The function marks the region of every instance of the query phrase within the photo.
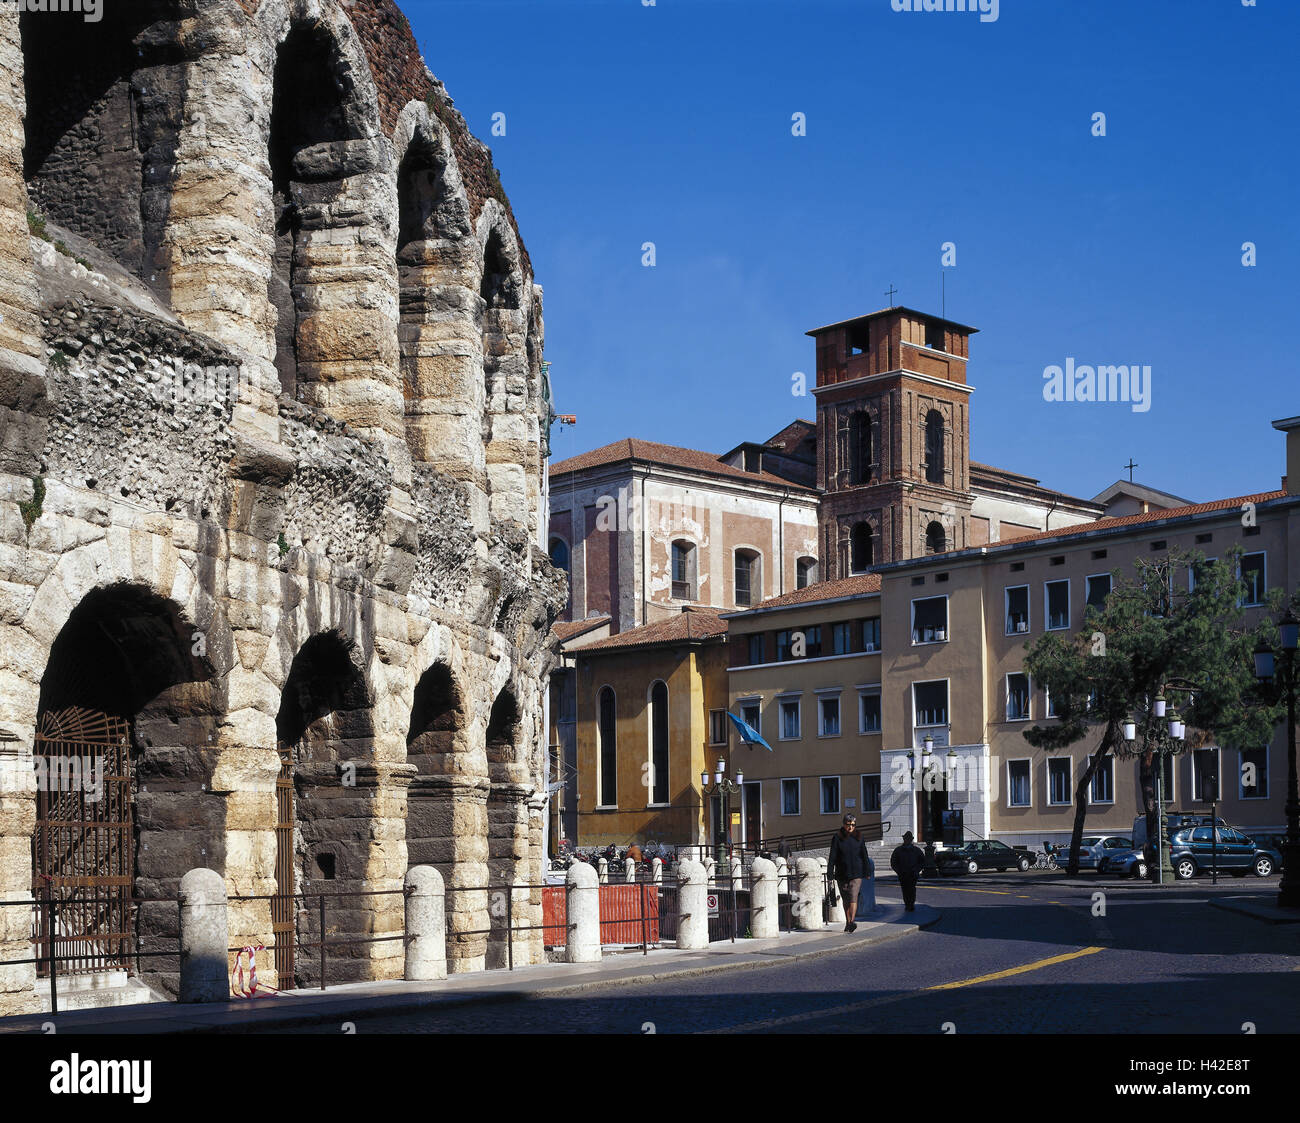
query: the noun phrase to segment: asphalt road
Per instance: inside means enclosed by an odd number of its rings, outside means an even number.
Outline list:
[[[986,874],[921,883],[921,898],[943,909],[936,926],[896,940],[784,965],[656,982],[614,985],[584,992],[433,1012],[355,1020],[357,1034],[519,1032],[554,1033],[826,1033],[841,1030],[880,1033],[1215,1033],[1286,1033],[1300,1029],[1296,971],[1300,971],[1300,925],[1273,925],[1208,906],[1208,897],[1276,887],[1276,879],[1233,881],[1214,888],[1204,881],[1164,888],[1112,888],[1083,876],[1071,886],[1036,874]],[[1097,891],[1105,892],[1104,915],[1097,915]],[[299,1032],[338,1032],[337,1027],[314,1027]],[[893,897],[896,887],[884,881],[881,893]]]

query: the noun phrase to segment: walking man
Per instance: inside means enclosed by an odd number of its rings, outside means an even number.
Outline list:
[[[853,933],[856,929],[855,919],[862,879],[868,875],[869,861],[864,841],[856,833],[856,821],[854,816],[846,814],[842,821],[842,828],[832,836],[828,865],[828,876],[838,884],[844,902],[846,921],[845,932]]]
[[[890,864],[892,869],[898,876],[903,896],[906,911],[914,911],[915,907],[917,881],[920,873],[925,864],[925,853],[913,843],[913,833],[908,831],[903,834],[903,842],[892,852]]]

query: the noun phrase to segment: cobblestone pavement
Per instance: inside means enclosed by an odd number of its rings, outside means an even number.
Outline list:
[[[773,967],[599,988],[487,1005],[357,1020],[347,1025],[300,1028],[297,1033],[471,1033],[488,1032],[587,1033],[823,1033],[846,1028],[882,1033],[1194,1033],[1293,1032],[1300,1028],[1294,972],[1300,970],[1300,925],[1269,925],[1208,906],[1209,896],[1264,889],[1257,881],[1155,888],[1116,887],[1035,877],[980,875],[921,885],[921,899],[943,909],[938,925],[891,943]]]

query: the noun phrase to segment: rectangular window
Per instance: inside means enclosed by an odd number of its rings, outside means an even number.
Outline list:
[[[947,596],[926,598],[912,601],[912,643],[917,644],[947,641]]]
[[[1269,790],[1268,746],[1255,749],[1241,751],[1239,755],[1239,790],[1241,799],[1268,799]]]
[[[746,551],[737,551],[735,555],[734,569],[735,585],[735,603],[739,605],[751,605],[761,599],[760,562],[757,554]]]
[[[1030,760],[1025,759],[1007,761],[1007,798],[1009,807],[1031,807],[1031,789]]]
[[[1107,755],[1095,771],[1090,784],[1090,804],[1114,804],[1114,756]]]
[[[1060,758],[1052,757],[1047,760],[1050,805],[1066,805],[1072,802],[1072,758]]]
[[[914,727],[946,726],[948,722],[948,684],[946,680],[913,683]]]
[[[1217,746],[1193,750],[1193,800],[1199,802],[1211,802],[1221,798],[1220,773],[1220,755]]]
[[[840,812],[840,780],[838,776],[820,778],[820,792],[821,796],[820,809],[822,814],[835,814]]]
[[[800,815],[800,779],[781,779],[781,815]]]
[[[777,631],[776,638],[776,652],[778,661],[789,661],[792,657],[791,651],[792,647],[792,632],[789,630]]]
[[[1005,588],[1006,616],[1005,634],[1011,635],[1028,633],[1030,627],[1029,586],[1023,585]]]
[[[880,617],[873,617],[862,620],[863,644],[863,651],[868,652],[878,652],[881,648],[881,622]]]
[[[1267,586],[1266,569],[1266,556],[1263,552],[1243,555],[1240,564],[1240,577],[1245,586],[1242,606],[1263,605]]]
[[[1090,576],[1086,577],[1086,602],[1088,606],[1093,608],[1100,612],[1104,610],[1106,600],[1110,593],[1112,585],[1112,576],[1108,573]]]
[[[781,727],[780,738],[784,740],[792,740],[799,739],[801,735],[800,702],[797,698],[780,701],[780,715]]]
[[[873,690],[860,693],[859,698],[859,733],[879,733],[881,729],[881,696],[879,690]]]
[[[761,703],[755,700],[742,702],[740,707],[742,720],[761,736]]]
[[[1209,575],[1210,571],[1217,561],[1217,558],[1206,558],[1188,566],[1188,578],[1189,592],[1194,591],[1197,585],[1197,578],[1198,570],[1202,575],[1202,579]]]
[[[1006,676],[1006,721],[1028,720],[1030,716],[1030,690],[1029,677],[1023,673],[1011,673]]]
[[[805,644],[805,657],[810,658],[820,657],[822,653],[821,627],[817,625],[803,629]]]
[[[881,809],[881,774],[876,774],[861,775],[861,784],[862,798],[861,809],[863,813],[879,813]]]
[[[837,622],[832,625],[833,654],[840,655],[852,653],[852,633],[853,629],[852,622]]]
[[[685,542],[673,542],[672,547],[672,595],[673,599],[694,600],[695,556],[694,546]]]
[[[747,636],[748,654],[748,665],[762,664],[764,660],[764,636],[761,632]]]
[[[840,699],[838,695],[819,697],[820,724],[820,735],[824,737],[840,736]]]
[[[1045,686],[1043,691],[1044,697],[1044,713],[1047,718],[1055,718],[1059,716],[1056,711],[1056,708],[1048,688]]]
[[[1046,602],[1045,613],[1047,630],[1067,629],[1070,623],[1069,580],[1045,582],[1045,596]]]
[[[710,715],[710,744],[715,745],[725,745],[728,740],[730,722],[726,710],[711,710]]]

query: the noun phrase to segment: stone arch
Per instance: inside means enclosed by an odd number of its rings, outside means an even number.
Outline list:
[[[24,59],[23,76],[26,107],[23,171],[33,207],[49,219],[94,244],[166,297],[168,284],[166,263],[161,252],[169,213],[181,122],[175,109],[186,97],[187,68],[180,52],[163,36],[142,34],[157,23],[180,19],[178,0],[145,0],[132,4],[105,4],[97,23],[75,16],[23,10],[18,17]]]
[[[946,531],[942,523],[937,520],[933,520],[928,523],[925,533],[925,553],[933,554],[946,552],[948,548]]]
[[[537,434],[529,428],[529,359],[526,334],[532,294],[525,282],[518,242],[505,210],[492,198],[485,203],[478,224],[480,276],[478,291],[482,319],[484,404],[482,430],[491,516],[495,520],[512,521],[526,527],[529,522],[529,463],[538,461]]]
[[[282,393],[350,424],[368,436],[404,439],[396,330],[398,295],[394,250],[396,205],[390,147],[383,135],[369,65],[349,21],[334,6],[295,2],[276,42],[267,145],[275,244],[267,296],[277,315],[274,356]]]
[[[868,520],[862,520],[853,524],[849,531],[848,552],[848,572],[852,574],[865,573],[875,562],[875,554],[873,528]]]
[[[148,981],[174,994],[179,986],[179,964],[168,955],[149,957],[150,952],[173,952],[178,934],[174,898],[183,874],[201,865],[224,871],[226,863],[226,801],[213,784],[220,751],[218,734],[225,708],[224,683],[194,624],[175,601],[140,583],[123,581],[93,587],[77,600],[51,645],[40,679],[37,730],[37,821],[33,844],[33,889],[49,884],[64,903],[61,931],[80,937],[60,948],[60,955],[86,950],[108,954],[70,968],[92,974],[111,968],[139,968]],[[83,775],[99,772],[98,793],[49,782],[54,759],[83,761]],[[105,723],[117,730],[119,749],[61,738]],[[117,943],[91,935],[119,932]],[[86,877],[109,877],[109,882],[85,884]],[[126,900],[133,895],[146,899],[133,909]],[[48,739],[57,728],[66,731],[53,743]],[[94,821],[95,827],[61,825]],[[130,885],[111,882],[129,875]],[[137,938],[142,958],[134,960]]]
[[[378,778],[374,762],[374,726],[371,697],[358,644],[340,631],[330,630],[313,634],[295,655],[284,683],[276,725],[277,741],[293,783],[294,811],[291,832],[277,832],[277,893],[347,893],[371,888],[369,868]],[[327,930],[341,939],[367,937],[365,902],[342,897],[327,914]],[[325,969],[328,982],[354,981],[368,977],[364,946],[327,949]],[[297,917],[293,936],[299,944],[320,940],[318,900],[297,902],[289,915]],[[290,961],[296,986],[320,985],[320,957],[316,951]],[[287,962],[277,957],[277,968],[283,972]],[[281,978],[281,988],[291,984],[289,979]]]
[[[486,488],[481,434],[483,401],[482,377],[482,342],[477,304],[473,288],[477,251],[468,198],[446,128],[423,102],[412,102],[403,111],[396,130],[398,219],[396,259],[400,288],[399,342],[407,440],[414,458],[461,482]]]
[[[530,824],[529,800],[533,794],[521,748],[522,712],[513,683],[507,682],[497,694],[489,712],[485,735],[490,785],[487,807],[488,829],[488,855],[490,932],[486,952],[486,966],[490,968],[506,966],[508,958],[506,927],[527,923],[524,918],[532,895],[531,890],[513,890],[517,884],[527,884]],[[515,951],[516,957],[533,942],[522,934]],[[510,897],[510,908],[504,907],[507,893]]]

